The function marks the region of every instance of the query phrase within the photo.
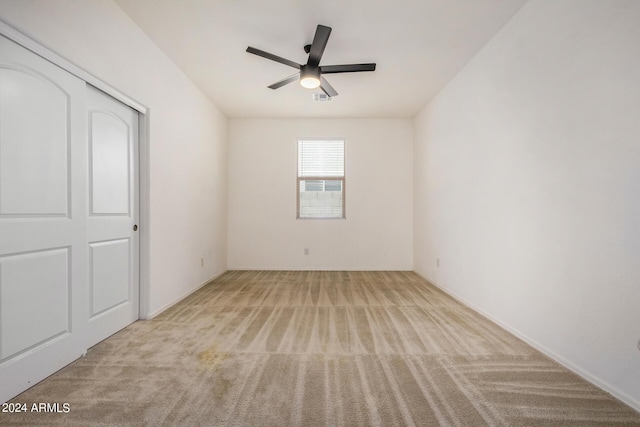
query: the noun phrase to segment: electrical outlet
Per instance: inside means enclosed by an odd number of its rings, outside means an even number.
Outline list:
[[[437,267],[441,266],[440,265],[440,259],[438,258],[437,257],[436,262]]]
[[[309,248],[304,248],[304,255],[309,255]]]
[[[204,268],[204,257],[201,257],[200,263],[202,268],[203,266]]]

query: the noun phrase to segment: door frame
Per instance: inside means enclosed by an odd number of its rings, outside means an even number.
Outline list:
[[[0,34],[66,71],[107,94],[138,112],[139,122],[139,139],[138,143],[139,157],[138,165],[139,171],[139,186],[138,190],[139,208],[139,319],[150,319],[150,235],[148,227],[150,223],[150,156],[149,143],[150,109],[112,86],[106,83],[80,67],[72,63],[45,46],[27,36],[0,19]]]

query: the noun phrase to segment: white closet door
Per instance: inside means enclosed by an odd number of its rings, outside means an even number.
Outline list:
[[[0,401],[4,402],[79,357],[85,351],[88,314],[86,307],[87,298],[88,254],[86,248],[87,194],[86,177],[87,166],[85,83],[63,70],[0,35],[0,379]]]
[[[138,319],[139,278],[138,213],[138,118],[137,112],[95,88],[87,86],[88,120],[89,136],[88,140],[89,154],[89,192],[88,245],[90,273],[89,282],[89,323],[88,346],[92,346]]]

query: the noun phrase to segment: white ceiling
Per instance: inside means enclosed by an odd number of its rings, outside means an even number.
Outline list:
[[[412,117],[496,34],[527,0],[205,0],[115,0],[118,4],[228,117]],[[266,86],[295,73],[295,69],[245,52],[248,45],[300,63],[307,62],[303,46],[311,43],[318,23],[333,29],[320,65],[377,62],[376,72],[326,75],[327,79],[339,94],[331,103],[312,102],[313,90],[305,89],[295,82],[274,91]]]

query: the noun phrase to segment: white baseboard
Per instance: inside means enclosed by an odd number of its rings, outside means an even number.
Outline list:
[[[609,383],[597,377],[533,339],[501,321],[445,287],[431,279],[425,274],[418,270],[414,270],[414,272],[453,298],[522,340],[534,348],[584,379],[602,389],[640,413],[640,401],[619,390]]]
[[[223,274],[229,270],[223,270],[223,271],[214,275],[202,283],[198,285],[194,288],[185,292],[174,300],[157,310],[153,312],[146,315],[142,320],[150,320],[157,316],[163,312],[181,301],[190,295],[211,282],[219,277]]]

